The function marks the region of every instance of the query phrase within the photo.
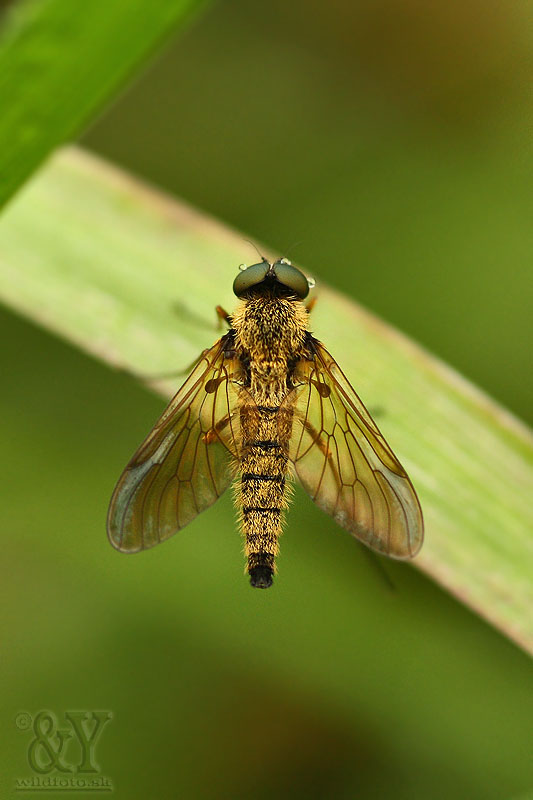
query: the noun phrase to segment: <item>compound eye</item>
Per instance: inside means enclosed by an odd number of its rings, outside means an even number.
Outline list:
[[[233,285],[233,291],[238,297],[242,296],[252,288],[257,285],[263,282],[270,267],[269,263],[266,261],[247,267],[236,276]]]
[[[307,279],[301,271],[292,265],[285,259],[281,259],[273,265],[278,282],[290,289],[302,300],[308,295],[310,287]]]

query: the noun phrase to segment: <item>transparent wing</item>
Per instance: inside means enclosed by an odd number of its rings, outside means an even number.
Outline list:
[[[314,502],[360,540],[376,551],[398,559],[413,557],[421,547],[423,539],[423,519],[419,502],[410,480],[347,379],[332,357],[318,341],[312,339],[312,359],[299,361],[294,374],[295,391],[287,399],[288,410],[292,405],[292,429],[290,447],[290,457],[299,480]]]
[[[241,363],[230,356],[231,345],[227,334],[210,349],[203,352],[190,375],[166,409],[151,432],[130,461],[119,480],[112,496],[108,514],[108,535],[114,547],[124,552],[134,552],[151,547],[170,537],[218,499],[228,487],[233,478],[235,461],[239,452],[239,420],[237,402],[240,388],[236,382]]]

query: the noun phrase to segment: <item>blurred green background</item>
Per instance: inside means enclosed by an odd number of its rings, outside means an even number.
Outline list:
[[[516,798],[533,788],[533,694],[531,662],[523,653],[408,566],[385,565],[397,588],[392,594],[370,567],[357,546],[297,490],[282,545],[279,579],[271,592],[252,592],[241,572],[242,554],[229,495],[168,544],[137,557],[124,557],[110,549],[103,531],[107,501],[121,469],[162,408],[160,399],[5,311],[0,320],[7,383],[0,394],[3,484],[5,640],[2,796],[11,796],[14,778],[28,774],[26,751],[31,735],[16,728],[15,717],[22,710],[110,709],[114,715],[98,746],[98,762],[122,798]],[[237,0],[210,7],[83,137],[83,144],[243,230],[249,237],[291,257],[415,337],[529,422],[533,419],[531,403],[531,105],[527,98],[531,51],[527,4],[405,0],[247,3]],[[243,240],[243,262],[256,257]]]

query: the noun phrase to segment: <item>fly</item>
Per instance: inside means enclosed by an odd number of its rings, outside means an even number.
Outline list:
[[[129,553],[147,549],[169,538],[214,503],[233,482],[251,585],[262,589],[272,585],[284,514],[290,498],[292,477],[296,477],[315,503],[369,548],[397,559],[413,558],[424,541],[421,507],[411,481],[335,360],[309,330],[309,316],[313,303],[304,304],[312,283],[286,259],[270,262],[263,258],[261,262],[243,269],[236,277],[232,288],[240,301],[232,316],[219,307],[217,311],[229,324],[228,332],[200,356],[191,373],[122,473],[112,497],[108,515],[108,535],[115,549]]]

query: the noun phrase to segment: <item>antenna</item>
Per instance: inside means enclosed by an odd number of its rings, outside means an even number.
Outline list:
[[[285,253],[285,257],[288,257],[289,253],[296,247],[300,246],[304,242],[301,240],[293,242]]]
[[[251,245],[256,251],[263,262],[265,262],[269,263],[267,259],[261,254],[254,242],[246,238],[244,238],[244,242],[245,241]]]

